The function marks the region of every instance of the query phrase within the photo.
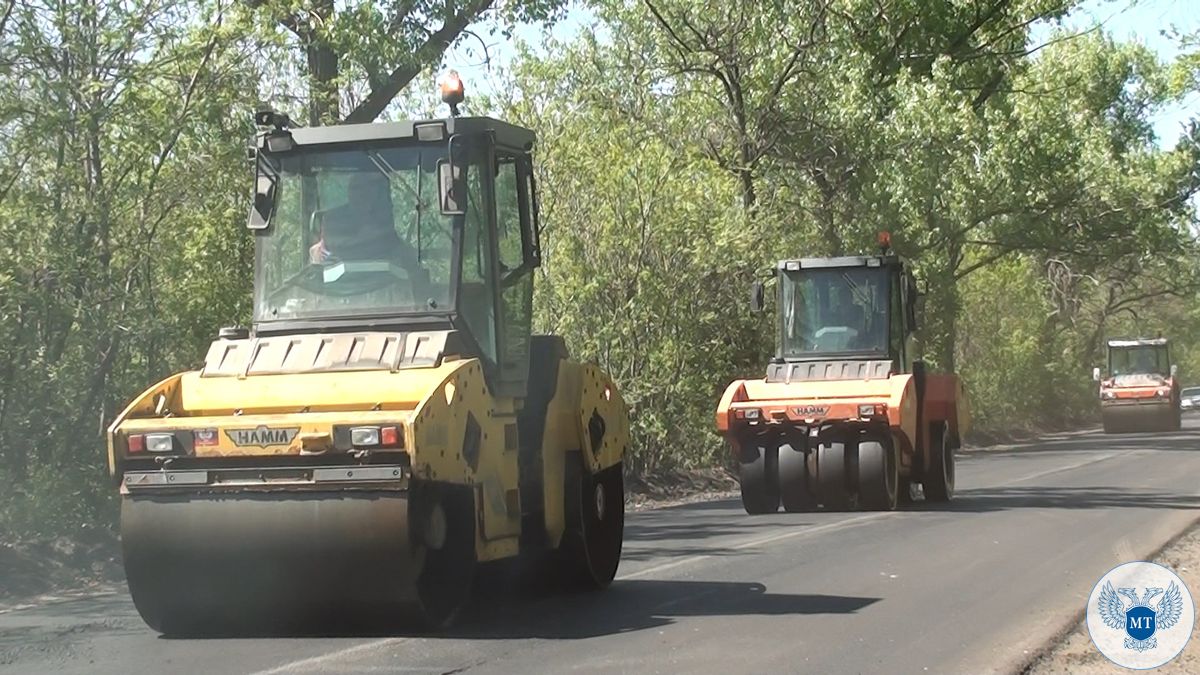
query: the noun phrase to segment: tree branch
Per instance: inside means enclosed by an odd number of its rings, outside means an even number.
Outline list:
[[[344,119],[344,123],[364,123],[373,121],[382,113],[396,96],[420,73],[424,66],[440,58],[455,39],[477,18],[493,4],[494,0],[472,0],[452,16],[417,49],[409,61],[396,67],[379,87],[374,87],[365,99]]]

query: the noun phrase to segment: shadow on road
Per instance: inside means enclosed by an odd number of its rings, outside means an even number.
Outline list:
[[[232,635],[220,632],[211,635],[186,637],[158,636],[160,640],[195,639],[328,638],[419,637],[431,640],[446,639],[530,639],[567,640],[606,636],[656,628],[672,624],[680,617],[790,616],[852,614],[881,600],[877,598],[818,594],[772,594],[760,583],[638,579],[614,582],[610,588],[600,592],[533,593],[513,587],[485,588],[477,592],[454,626],[441,631],[425,632],[378,623],[346,625],[330,617],[304,628],[242,630]]]
[[[876,602],[881,598],[815,594],[772,594],[760,583],[636,579],[615,582],[607,591],[563,595],[540,599],[496,598],[482,593],[459,625],[440,637],[479,639],[577,639],[630,632],[669,625],[680,617],[790,616],[828,614],[852,614]]]
[[[1010,487],[962,490],[956,493],[954,500],[947,504],[917,503],[905,510],[920,511],[940,511],[978,513],[1015,509],[1040,508],[1055,508],[1077,510],[1123,508],[1179,509],[1183,510],[1200,509],[1200,496],[1141,489],[1106,486],[1056,487],[1032,486]]]

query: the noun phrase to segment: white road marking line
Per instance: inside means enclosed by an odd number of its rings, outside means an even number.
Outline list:
[[[256,671],[251,675],[275,675],[320,667],[324,664],[346,658],[364,652],[369,652],[379,648],[401,643],[409,639],[396,637],[397,638],[386,638],[367,643],[361,644],[312,657],[287,663],[265,670]]]
[[[782,540],[817,534],[853,525],[870,520],[876,520],[900,513],[899,511],[872,513],[815,527],[793,530],[751,540],[728,546],[723,550],[741,550],[771,543]],[[616,580],[628,580],[713,558],[718,556],[714,554],[699,554],[649,567],[624,575],[618,576]],[[780,525],[786,528],[786,523]]]
[[[1017,483],[1053,474],[1080,468],[1089,464],[1101,462],[1119,456],[1128,456],[1135,453],[1112,453],[1098,457],[1095,457],[1072,464],[1040,471],[1026,476],[994,485],[988,487],[1003,487]]]

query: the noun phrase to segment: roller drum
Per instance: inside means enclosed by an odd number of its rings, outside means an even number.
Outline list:
[[[121,533],[126,574],[134,604],[148,625],[163,633],[239,633],[247,631],[293,631],[316,627],[324,631],[353,630],[360,626],[421,621],[422,608],[417,589],[426,548],[414,544],[409,522],[408,494],[394,491],[352,492],[327,493],[290,493],[128,496],[122,498]]]
[[[1119,433],[1126,432],[1135,432],[1168,431],[1174,429],[1175,409],[1169,401],[1153,403],[1106,405],[1101,409],[1103,423],[1106,431]]]

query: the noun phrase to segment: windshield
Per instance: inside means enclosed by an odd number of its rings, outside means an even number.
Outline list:
[[[1191,387],[1182,389],[1181,396],[1188,397],[1195,397],[1200,396],[1200,387]]]
[[[453,218],[440,215],[436,162],[445,155],[445,146],[415,146],[324,150],[290,153],[280,160],[275,213],[269,229],[258,240],[256,252],[258,276],[255,292],[255,318],[260,321],[358,314],[426,312],[450,308],[452,297]]]
[[[857,352],[887,353],[888,298],[887,272],[880,268],[832,268],[783,272],[781,278],[782,356],[794,358],[832,353]]]
[[[1114,348],[1110,348],[1110,371],[1113,376],[1140,374],[1147,374],[1168,375],[1169,369],[1167,347],[1163,345],[1142,346]]]

